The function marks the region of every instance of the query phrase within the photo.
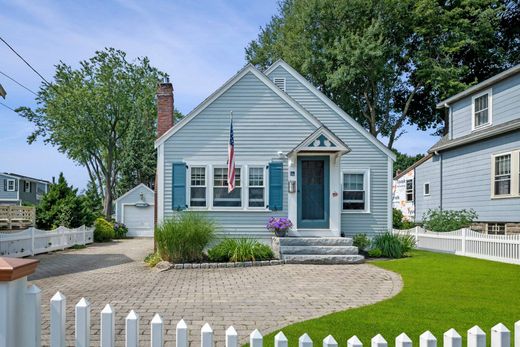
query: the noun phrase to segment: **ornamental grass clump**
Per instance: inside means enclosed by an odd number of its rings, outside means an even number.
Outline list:
[[[203,251],[214,238],[215,232],[215,223],[203,215],[191,212],[183,212],[175,217],[167,220],[155,229],[155,238],[158,252],[163,260],[175,263],[182,262],[195,262],[203,260],[204,256]]]
[[[235,262],[256,261],[269,260],[274,258],[274,253],[270,247],[255,240],[247,239],[226,239],[208,251],[208,257],[210,261],[217,262]]]
[[[415,238],[411,235],[404,235],[394,234],[390,232],[385,232],[374,236],[372,243],[372,250],[378,249],[381,251],[380,256],[391,258],[401,258],[406,256],[415,246]]]

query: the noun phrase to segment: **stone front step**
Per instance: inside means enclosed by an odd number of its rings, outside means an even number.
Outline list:
[[[352,246],[352,238],[334,237],[279,237],[280,246]]]
[[[358,248],[354,246],[281,246],[280,249],[282,256],[285,255],[358,255]]]
[[[359,264],[364,262],[364,257],[360,255],[282,255],[285,262],[289,264]]]

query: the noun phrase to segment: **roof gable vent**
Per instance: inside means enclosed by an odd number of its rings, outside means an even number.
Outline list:
[[[286,90],[286,79],[284,78],[274,78],[273,82],[278,88],[285,92]]]

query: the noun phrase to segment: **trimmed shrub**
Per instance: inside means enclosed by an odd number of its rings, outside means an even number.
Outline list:
[[[429,209],[423,216],[423,226],[425,229],[437,232],[447,232],[470,227],[474,220],[478,219],[477,213],[473,210],[451,210]]]
[[[382,252],[381,249],[377,248],[372,248],[374,249],[369,250],[367,254],[368,254],[369,257],[374,258],[378,258],[382,256]]]
[[[393,228],[401,230],[411,229],[411,228],[415,227],[415,223],[412,222],[405,219],[403,214],[401,210],[394,208],[393,211]]]
[[[381,256],[391,258],[401,258],[405,256],[411,250],[415,247],[415,241],[412,235],[400,235],[394,234],[390,232],[385,232],[375,236],[373,240],[373,249],[381,249]]]
[[[208,251],[208,256],[210,261],[219,262],[233,262],[256,261],[269,260],[274,258],[274,253],[270,247],[255,240],[247,239],[226,239]]]
[[[115,237],[114,229],[114,225],[110,222],[106,220],[102,217],[100,217],[95,220],[94,225],[94,241],[97,242],[105,242],[109,241]]]
[[[182,212],[175,217],[166,221],[155,229],[155,239],[158,252],[162,259],[173,263],[184,262],[194,262],[202,260],[204,257],[203,251],[214,238],[215,230],[215,226],[213,222],[203,215],[191,212]]]
[[[353,238],[353,245],[357,247],[358,247],[359,251],[366,251],[369,247],[371,242],[369,238],[368,238],[366,234],[356,234]]]
[[[128,229],[125,224],[116,222],[115,224],[114,222],[114,229],[115,237],[116,239],[120,239],[125,238],[128,231]]]

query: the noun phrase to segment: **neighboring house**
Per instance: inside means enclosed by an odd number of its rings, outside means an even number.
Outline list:
[[[222,234],[270,240],[272,235],[264,228],[270,216],[282,216],[290,218],[295,223],[290,235],[301,236],[334,236],[381,232],[392,228],[391,191],[394,154],[284,61],[279,61],[263,72],[248,64],[174,126],[172,84],[164,83],[159,86],[158,101],[158,138],[156,142],[158,157],[156,198],[158,223],[173,216],[180,210],[202,211],[216,222]],[[227,158],[231,111],[233,119],[236,160],[236,188],[231,194],[227,192]]]
[[[120,197],[115,202],[115,207],[116,221],[125,224],[128,229],[128,236],[145,236],[149,237],[153,236],[154,226],[154,191],[145,185],[141,183]]]
[[[447,134],[429,150],[431,157],[415,168],[416,201],[416,221],[420,222],[424,213],[430,208],[438,208],[446,210],[474,209],[478,215],[478,228],[483,232],[500,234],[516,232],[520,232],[520,196],[520,65],[516,66],[470,88],[439,103],[436,107],[448,109],[449,121]]]
[[[403,218],[412,222],[415,220],[415,197],[416,193],[415,180],[415,168],[433,156],[429,154],[424,157],[403,171],[398,173],[394,178],[392,190],[393,194],[393,208],[400,210],[403,214]],[[426,185],[422,188],[427,190],[423,193],[428,194],[429,185]]]
[[[48,192],[51,183],[47,181],[29,177],[12,173],[0,173],[0,205],[14,205],[31,204],[35,205],[39,203],[43,195]]]

